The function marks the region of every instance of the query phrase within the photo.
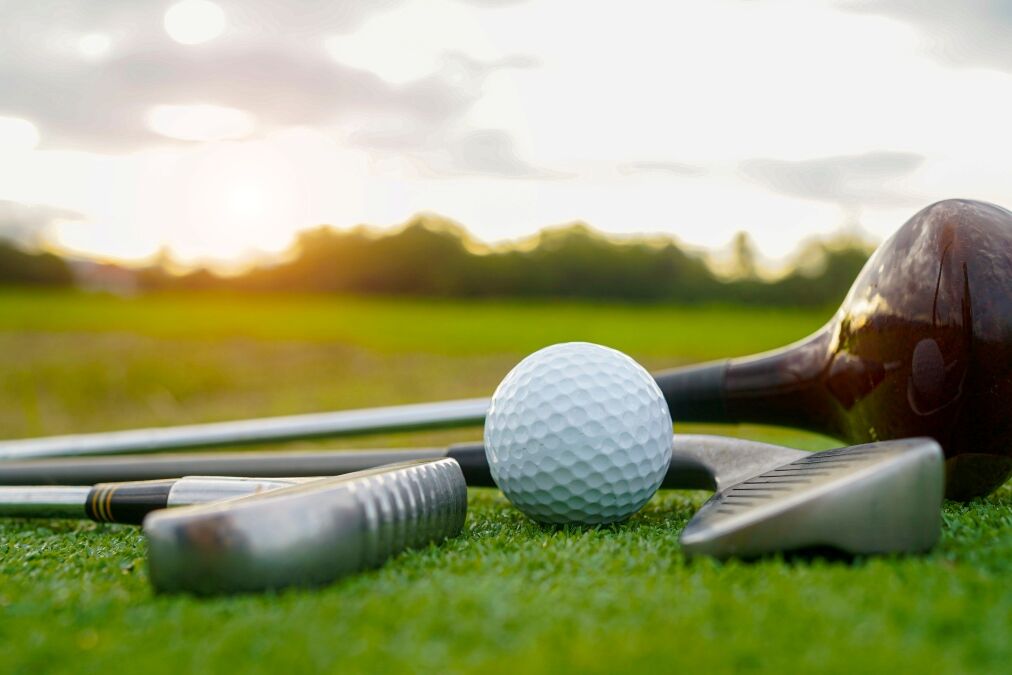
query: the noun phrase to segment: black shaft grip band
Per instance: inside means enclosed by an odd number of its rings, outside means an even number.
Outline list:
[[[730,361],[725,360],[704,364],[660,372],[655,375],[655,379],[668,405],[673,422],[677,424],[681,421],[704,422],[733,422],[729,417],[725,402],[726,386],[726,377]]]
[[[452,445],[447,451],[446,456],[457,461],[460,465],[468,487],[497,487],[491,475],[483,443],[463,443]]]
[[[86,515],[94,521],[132,524],[141,524],[144,518],[149,512],[159,509],[166,508],[170,491],[176,480],[170,479],[127,483],[108,483],[95,485],[88,494],[85,506]]]
[[[716,484],[712,469],[693,457],[683,456],[676,453],[672,458],[661,488],[716,490]],[[451,446],[447,452],[446,456],[457,461],[460,465],[468,487],[497,487],[491,475],[484,447],[481,443],[463,443]]]

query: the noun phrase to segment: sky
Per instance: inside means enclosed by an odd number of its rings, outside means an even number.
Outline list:
[[[1012,207],[1012,0],[712,0],[659,2],[640,0],[214,0],[0,0],[0,236],[73,254],[122,261],[142,261],[166,247],[179,263],[228,268],[284,251],[299,230],[321,224],[394,226],[423,211],[453,218],[486,243],[524,238],[544,227],[580,220],[614,235],[664,233],[693,248],[720,249],[746,229],[765,260],[783,259],[807,239],[846,231],[881,241],[924,205],[949,197],[977,198]]]

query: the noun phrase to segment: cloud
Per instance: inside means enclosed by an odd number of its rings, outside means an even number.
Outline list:
[[[150,146],[188,142],[158,134],[150,125],[152,110],[203,106],[249,117],[258,135],[282,127],[307,126],[318,128],[366,149],[433,150],[443,146],[469,166],[480,166],[482,153],[468,147],[482,142],[467,138],[465,116],[481,96],[485,80],[498,70],[534,67],[538,62],[520,55],[482,62],[459,53],[446,53],[440,70],[406,83],[392,84],[367,71],[341,64],[326,51],[325,37],[352,30],[371,14],[397,6],[400,2],[310,0],[285,4],[263,0],[219,1],[229,18],[229,31],[218,39],[195,48],[176,44],[162,31],[160,17],[164,6],[121,0],[86,6],[71,1],[45,0],[29,3],[0,0],[0,42],[7,52],[0,62],[0,115],[27,118],[39,128],[43,148],[82,149],[106,153],[127,153]],[[82,58],[75,42],[88,33],[112,35],[109,54],[101,59]],[[495,166],[511,175],[522,172],[522,164],[515,161],[484,162],[489,170]],[[504,158],[509,140],[499,137],[495,141]]]
[[[914,172],[925,161],[923,156],[911,153],[882,151],[856,155],[837,156],[799,161],[789,161],[770,159],[754,159],[743,162],[739,168],[745,176],[780,194],[810,200],[835,204],[847,211],[859,210],[863,206],[900,206],[915,205],[922,200],[895,186],[893,182]]]
[[[957,2],[950,0],[849,0],[839,6],[853,11],[883,15],[911,24],[925,35],[928,52],[944,61],[962,66],[984,66],[1012,72],[1012,3],[1002,0],[961,0]]]
[[[43,244],[49,231],[56,225],[69,221],[82,221],[87,219],[84,215],[74,211],[43,205],[38,205],[4,200],[0,200],[0,238],[31,248],[38,248]]]
[[[515,69],[521,70],[535,68],[541,65],[541,61],[535,57],[528,55],[515,54],[492,60],[485,60],[477,59],[458,51],[444,53],[442,74],[455,81],[467,80],[479,84],[496,71]]]
[[[620,173],[628,175],[640,173],[665,173],[680,177],[693,177],[702,175],[707,172],[703,167],[686,163],[670,161],[639,161],[620,164],[619,169]]]
[[[479,7],[490,8],[501,8],[525,3],[530,0],[458,0],[458,2]]]
[[[139,2],[135,0],[104,0],[98,3],[83,3],[76,0],[33,0],[29,3],[18,0],[0,0],[0,10],[12,35],[19,33],[27,37],[52,36],[57,32],[84,33],[100,32],[126,38],[135,43],[164,38],[161,16],[173,2]],[[296,2],[278,2],[274,0],[212,0],[225,11],[231,31],[240,33],[281,34],[293,37],[352,31],[368,18],[405,4],[406,0],[300,0]]]
[[[560,178],[566,175],[535,166],[521,158],[510,133],[499,129],[475,129],[459,123],[455,116],[425,120],[409,119],[403,114],[375,115],[368,125],[353,132],[348,140],[357,147],[406,154],[423,166],[428,174],[434,177],[458,177],[462,175],[492,176],[506,178]],[[482,61],[457,52],[445,54],[439,77],[452,81],[467,91],[479,91],[487,77],[498,70],[535,68],[540,64],[536,59],[518,55],[491,61]]]
[[[217,48],[212,58],[180,48],[156,48],[115,58],[99,66],[80,65],[56,67],[43,60],[0,63],[0,82],[5,83],[0,98],[0,111],[7,115],[26,117],[40,129],[44,146],[82,148],[103,151],[126,151],[165,141],[145,125],[145,114],[156,105],[208,104],[236,109],[253,115],[261,131],[284,126],[335,126],[393,112],[427,129],[463,115],[477,99],[481,90],[454,85],[435,75],[400,86],[391,85],[367,72],[346,67],[332,61],[322,49],[317,52],[284,45],[262,46],[240,43]]]
[[[445,156],[451,160],[444,171],[448,175],[461,172],[471,175],[492,176],[506,178],[544,179],[569,177],[568,175],[554,172],[534,166],[520,157],[509,134],[500,130],[482,129],[468,132],[455,139],[445,147]],[[428,163],[439,171],[439,162],[430,159]]]

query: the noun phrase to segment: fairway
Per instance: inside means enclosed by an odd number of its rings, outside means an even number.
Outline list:
[[[945,505],[942,541],[930,555],[842,560],[773,558],[751,563],[684,559],[677,542],[681,528],[709,495],[698,491],[664,491],[625,524],[596,528],[546,528],[527,520],[494,489],[471,489],[465,533],[444,545],[402,554],[383,567],[319,589],[212,599],[153,595],[147,578],[144,541],[136,528],[88,523],[0,519],[0,653],[4,672],[231,672],[634,672],[653,671],[1005,672],[1012,654],[1012,488],[1007,485],[986,499]],[[804,337],[827,321],[831,312],[546,302],[529,303],[273,296],[173,295],[127,298],[65,292],[0,291],[0,438],[187,423],[487,395],[518,359],[541,346],[565,340],[593,340],[625,351],[652,369],[773,348]],[[477,428],[291,444],[285,447],[369,447],[434,445],[480,438]],[[767,427],[680,425],[675,430],[726,433],[813,450],[834,446],[832,438]]]

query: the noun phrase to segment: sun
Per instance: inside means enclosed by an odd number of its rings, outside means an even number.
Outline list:
[[[82,36],[78,42],[78,48],[80,52],[85,58],[94,60],[99,59],[105,56],[109,53],[111,46],[111,41],[108,35],[97,33],[93,33]]]
[[[262,191],[252,186],[239,186],[231,190],[226,197],[226,209],[232,215],[239,218],[255,218],[263,214],[265,204]]]
[[[38,144],[40,140],[39,132],[35,125],[27,120],[21,118],[7,117],[0,116],[0,154],[4,151],[26,151],[34,149]]]
[[[164,16],[164,27],[169,36],[177,42],[189,45],[203,43],[218,37],[226,28],[226,19],[223,10],[216,4],[207,0],[182,0],[168,9]]]

